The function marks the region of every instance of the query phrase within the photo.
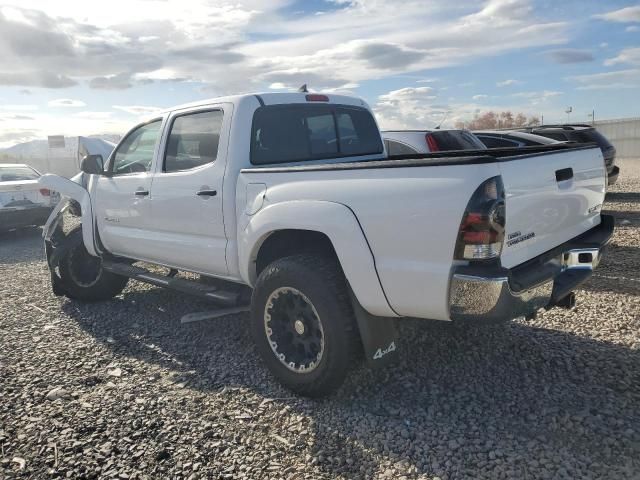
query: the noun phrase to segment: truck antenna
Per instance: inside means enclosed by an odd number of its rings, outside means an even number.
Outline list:
[[[446,119],[449,113],[450,112],[444,112],[444,115],[440,122],[435,128],[437,130],[439,130],[442,124]]]

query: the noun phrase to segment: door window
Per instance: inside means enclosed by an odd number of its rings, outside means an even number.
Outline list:
[[[220,134],[222,126],[223,114],[222,110],[214,110],[182,115],[176,118],[172,124],[167,143],[163,171],[169,172],[189,170],[215,161],[217,156]]]
[[[114,153],[111,171],[114,175],[125,174],[150,171],[157,142],[159,138],[161,124],[161,120],[159,119],[143,125],[133,130],[118,147]]]

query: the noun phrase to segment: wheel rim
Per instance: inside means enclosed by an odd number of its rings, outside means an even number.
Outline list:
[[[69,259],[69,273],[76,284],[82,287],[90,287],[96,284],[101,276],[102,268],[102,259],[99,257],[94,257],[90,255],[81,248],[76,248],[71,253]]]
[[[311,301],[300,291],[292,287],[281,287],[272,292],[267,300],[264,312],[264,326],[268,342],[276,358],[288,369],[297,373],[313,371],[319,365],[324,353],[324,333],[321,320]]]

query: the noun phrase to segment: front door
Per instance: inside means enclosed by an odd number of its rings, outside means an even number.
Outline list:
[[[169,118],[169,129],[158,159],[158,163],[151,187],[151,224],[154,240],[146,252],[146,258],[160,264],[197,272],[223,276],[228,274],[225,254],[227,241],[224,228],[222,205],[222,189],[228,133],[230,126],[230,106],[225,106],[227,112],[215,107],[175,113]]]
[[[145,253],[153,239],[149,232],[149,222],[151,211],[150,198],[154,161],[159,143],[162,119],[156,119],[131,130],[110,157],[106,175],[99,176],[95,185],[95,200],[94,205],[96,222],[101,242],[111,254],[146,260]]]

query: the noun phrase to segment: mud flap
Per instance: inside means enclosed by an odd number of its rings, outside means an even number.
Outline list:
[[[368,365],[373,368],[382,368],[395,361],[398,355],[398,343],[397,332],[393,318],[373,316],[364,310],[351,290],[349,289],[351,301],[358,326],[363,346],[364,352]]]

